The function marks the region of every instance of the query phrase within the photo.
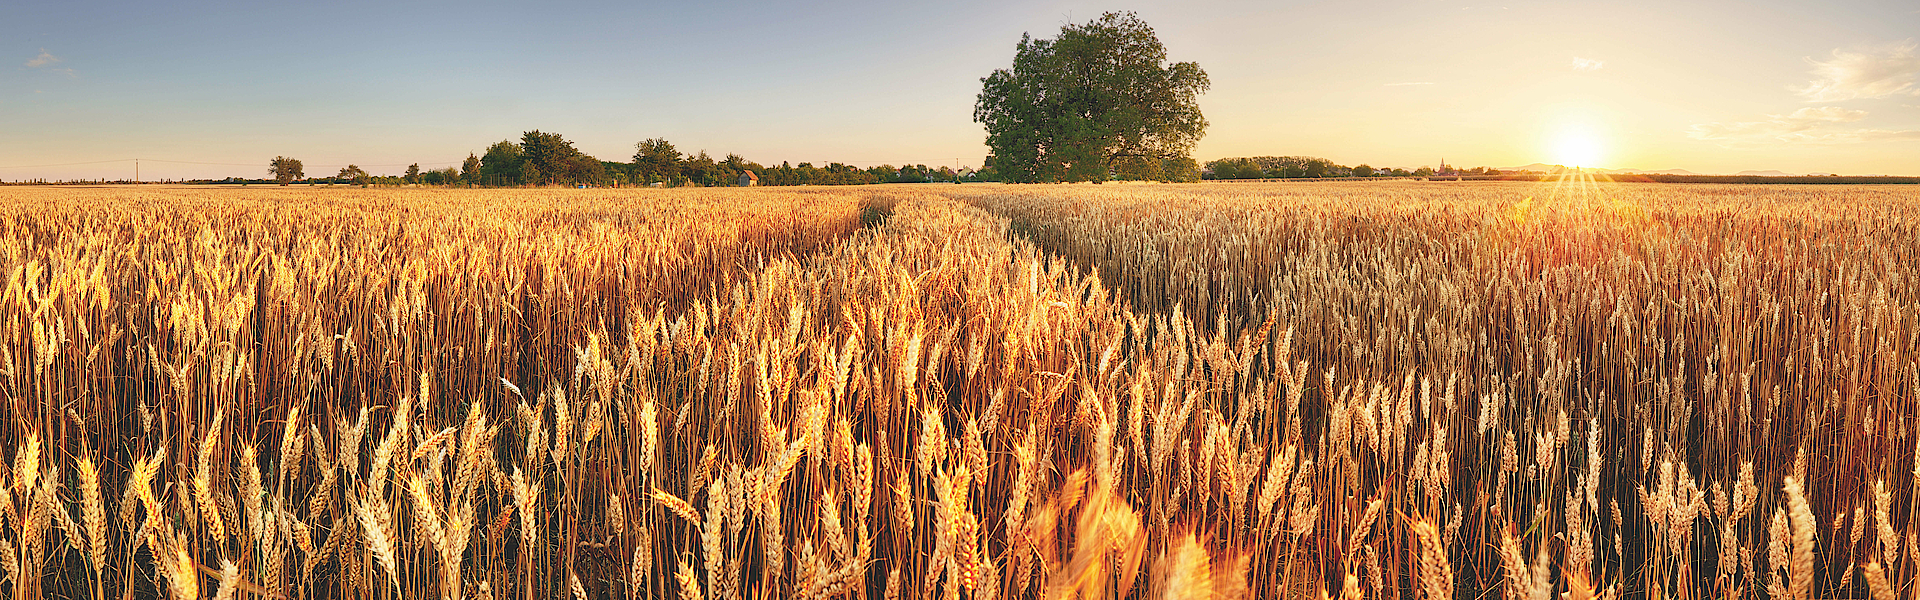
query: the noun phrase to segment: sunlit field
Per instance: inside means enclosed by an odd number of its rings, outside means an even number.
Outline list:
[[[1388,598],[1413,600],[1645,598],[1906,598],[1920,574],[1920,263],[1920,188],[1905,186],[1746,186],[1621,184],[1577,176],[1543,183],[1420,182],[1149,185],[905,185],[770,189],[484,190],[9,188],[0,192],[0,593],[10,598],[587,598],[746,599]]]

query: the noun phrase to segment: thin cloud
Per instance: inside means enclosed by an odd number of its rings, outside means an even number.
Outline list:
[[[43,48],[37,56],[25,63],[25,67],[36,68],[42,67],[60,62],[61,59],[51,54]]]
[[[1579,57],[1574,57],[1571,63],[1572,68],[1577,71],[1597,71],[1604,67],[1604,61]]]
[[[1854,99],[1872,99],[1903,95],[1920,95],[1920,52],[1920,43],[1910,40],[1884,45],[1862,47],[1854,50],[1836,49],[1829,60],[1808,60],[1814,67],[1811,71],[1817,78],[1804,86],[1791,89],[1813,102],[1830,102]]]
[[[1866,118],[1867,111],[1830,107],[1805,107],[1787,115],[1769,115],[1766,120],[1725,123],[1718,122],[1695,124],[1687,131],[1688,137],[1699,140],[1716,142],[1725,147],[1742,147],[1801,144],[1806,145],[1831,145],[1889,141],[1920,140],[1920,130],[1897,130],[1867,129],[1837,130],[1829,127],[1834,124],[1856,122]]]
[[[1435,82],[1399,82],[1397,83],[1393,83],[1383,84],[1387,87],[1412,86],[1418,86],[1435,85]]]
[[[1788,120],[1798,122],[1854,122],[1864,119],[1868,113],[1862,110],[1854,110],[1833,106],[1824,107],[1808,107],[1799,109],[1784,118]],[[1772,116],[1777,119],[1782,117]]]

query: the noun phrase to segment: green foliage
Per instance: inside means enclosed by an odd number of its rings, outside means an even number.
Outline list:
[[[658,182],[671,182],[681,175],[680,163],[681,155],[674,145],[663,138],[653,138],[636,143],[636,152],[634,156],[635,171],[641,181],[649,183]]]
[[[1230,179],[1259,179],[1267,176],[1264,170],[1256,160],[1244,158],[1214,160],[1207,163],[1207,167],[1212,173],[1212,178],[1221,180]]]
[[[341,169],[335,178],[345,180],[356,185],[367,185],[371,180],[371,176],[363,169],[355,165],[351,164],[346,167]]]
[[[300,160],[277,155],[270,163],[269,172],[280,185],[285,185],[305,177],[302,164]]]
[[[865,172],[872,177],[874,183],[920,183],[936,181],[953,181],[956,177],[955,172],[949,167],[930,167],[924,164],[905,165],[895,169],[892,165],[882,165],[866,169]]]
[[[504,140],[491,145],[480,160],[481,183],[485,185],[518,185],[521,181],[523,156],[519,146],[508,140]]]
[[[721,168],[703,149],[696,154],[688,157],[681,166],[681,172],[686,181],[698,185],[704,186],[719,185],[727,179]]]
[[[409,166],[405,172],[404,181],[409,184],[417,184],[422,182],[421,170],[417,162]]]
[[[520,161],[520,172],[517,179],[522,185],[538,185],[541,180],[541,174],[531,161],[525,160]]]
[[[556,133],[544,133],[538,130],[524,132],[520,146],[523,158],[523,183],[531,185],[545,185],[584,183],[597,184],[606,177],[598,160],[586,155],[573,147],[572,143]],[[525,175],[531,166],[531,178]]]
[[[458,170],[447,168],[444,173],[411,171],[404,181],[438,185],[464,184],[485,186],[597,184],[601,185],[735,186],[744,173],[753,172],[761,186],[796,185],[845,185],[900,182],[969,181],[988,180],[977,174],[964,178],[950,167],[932,167],[922,164],[899,167],[888,165],[864,169],[836,162],[820,168],[807,163],[766,167],[732,152],[717,160],[705,150],[684,154],[662,137],[638,141],[632,163],[601,161],[579,151],[560,135],[530,130],[517,143],[507,139],[493,144],[481,155],[469,155]],[[1155,168],[1152,179],[1179,180],[1161,174],[1178,172],[1179,168]],[[383,185],[399,185],[404,179],[398,176],[374,181]],[[1197,176],[1197,169],[1188,158],[1180,157],[1167,164],[1186,163]]]
[[[1206,164],[1213,173],[1212,179],[1304,178],[1312,178],[1346,176],[1351,172],[1351,168],[1335,164],[1324,158],[1300,156],[1262,157],[1219,159]]]
[[[879,182],[873,174],[855,167],[839,163],[831,163],[825,167],[815,167],[810,163],[804,162],[792,167],[783,162],[781,166],[766,168],[761,174],[760,185],[851,185],[877,183]]]
[[[1165,182],[1181,183],[1198,182],[1201,178],[1201,167],[1195,160],[1187,156],[1178,157],[1160,160],[1161,170],[1159,180]]]
[[[571,184],[602,185],[608,181],[609,175],[602,162],[595,158],[581,153],[576,153],[565,165],[564,175],[557,182]]]
[[[1166,64],[1166,50],[1146,23],[1131,13],[1108,13],[1084,25],[1066,25],[1055,39],[1035,40],[1028,34],[1018,43],[1013,66],[982,78],[983,87],[976,102],[974,121],[986,125],[991,156],[987,165],[1005,180],[1019,182],[1106,180],[1126,160],[1156,161],[1186,156],[1208,126],[1197,105],[1197,96],[1210,86],[1206,73],[1194,62]],[[1151,162],[1138,162],[1135,171],[1146,171]]]
[[[751,170],[758,172],[764,168],[760,164],[749,161],[737,154],[729,153],[720,163],[737,173],[742,171]]]
[[[420,175],[420,182],[429,185],[452,185],[460,182],[461,178],[459,171],[452,167],[446,167],[446,168],[428,171]]]

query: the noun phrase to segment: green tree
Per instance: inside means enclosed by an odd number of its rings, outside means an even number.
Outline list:
[[[281,186],[285,186],[292,182],[305,177],[302,164],[300,160],[277,155],[270,163],[269,172]]]
[[[542,175],[532,161],[522,160],[520,163],[520,172],[516,179],[522,185],[530,186],[539,185],[542,179]]]
[[[417,184],[422,182],[421,170],[417,162],[409,166],[404,177],[407,184]]]
[[[1160,180],[1166,182],[1185,183],[1201,181],[1201,170],[1199,164],[1189,156],[1169,158],[1161,160],[1161,170]]]
[[[1104,181],[1119,161],[1136,158],[1159,160],[1186,156],[1208,126],[1197,104],[1197,96],[1209,87],[1208,75],[1194,62],[1166,64],[1166,50],[1146,23],[1129,12],[1106,14],[1083,25],[1067,25],[1054,39],[1036,40],[1026,34],[1018,44],[1013,65],[982,78],[983,88],[977,99],[974,120],[985,125],[991,154],[988,165],[1007,181]]]
[[[1352,168],[1353,176],[1358,177],[1372,177],[1375,173],[1373,168],[1366,164],[1362,164]]]
[[[681,153],[669,142],[663,138],[653,138],[636,143],[636,153],[633,158],[637,174],[646,182],[669,181],[681,175]]]
[[[470,185],[476,183],[480,176],[481,160],[471,152],[469,156],[463,162],[460,175],[462,182]]]
[[[762,165],[747,160],[737,154],[729,153],[721,162],[721,164],[737,173],[748,170],[759,171],[763,169]]]
[[[335,178],[347,180],[356,185],[365,185],[370,181],[371,177],[366,171],[356,165],[351,164],[346,167],[341,169]]]
[[[609,179],[606,168],[601,161],[583,153],[577,153],[567,165],[563,178],[568,183],[593,185],[595,186],[604,185]]]
[[[523,159],[521,148],[509,140],[504,140],[491,145],[480,159],[482,183],[488,185],[514,185],[520,182]]]
[[[533,167],[534,178],[522,182],[535,185],[576,182],[587,171],[598,171],[597,160],[591,170],[581,163],[584,155],[558,133],[544,133],[538,130],[524,132],[520,146],[525,164]]]
[[[755,178],[760,174],[760,164],[746,160],[737,154],[730,154],[714,165],[718,176],[723,178],[715,185],[739,185],[739,175],[748,171],[755,171]]]
[[[1147,181],[1156,181],[1163,180],[1162,160],[1148,157],[1129,157],[1115,162],[1113,170],[1113,177],[1118,180]]]
[[[683,163],[682,168],[684,177],[691,182],[703,186],[711,186],[720,183],[722,177],[720,166],[702,149],[696,154],[688,156]]]

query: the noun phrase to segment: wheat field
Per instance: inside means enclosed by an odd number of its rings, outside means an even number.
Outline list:
[[[0,199],[0,594],[8,598],[879,599],[1260,598],[1437,600],[1587,598],[1913,598],[1920,573],[1920,190],[1901,186],[1740,186],[1625,184],[1571,177],[1546,183],[1446,182],[581,190],[5,188]]]

